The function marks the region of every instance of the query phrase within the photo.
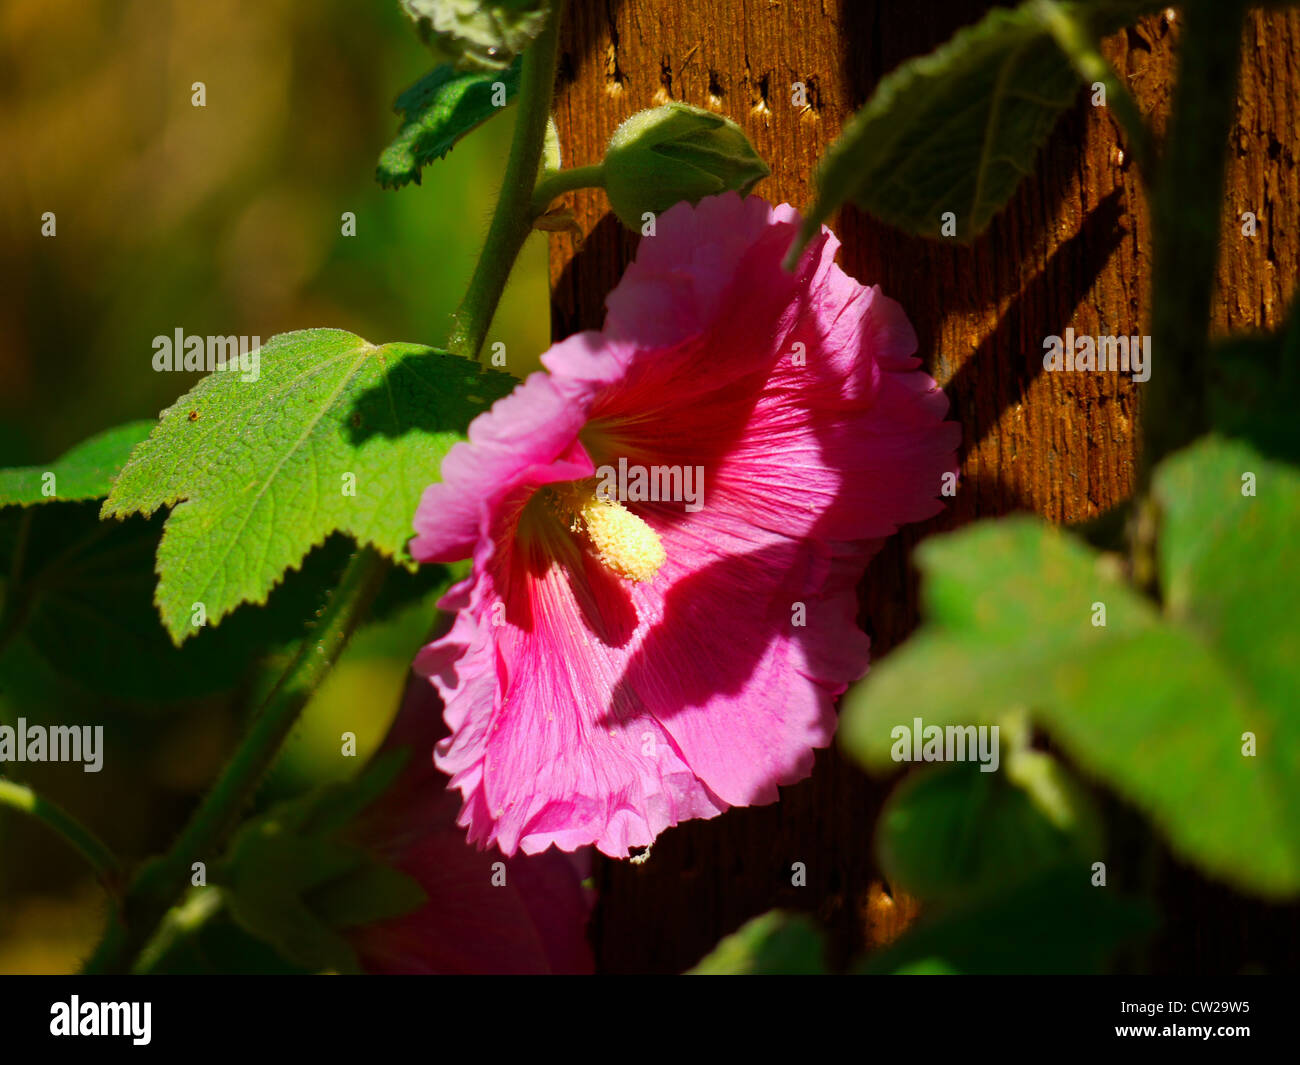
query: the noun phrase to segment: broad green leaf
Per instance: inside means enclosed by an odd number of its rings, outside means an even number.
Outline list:
[[[1293,465],[1266,459],[1246,443],[1208,438],[1170,457],[1157,469],[1153,488],[1162,511],[1158,558],[1167,616],[1193,634],[1201,654],[1223,664],[1249,711],[1246,727],[1231,737],[1239,747],[1245,730],[1254,732],[1259,754],[1240,760],[1270,793],[1287,827],[1280,839],[1266,840],[1262,821],[1253,844],[1262,851],[1286,850],[1287,884],[1300,882],[1300,671],[1300,583],[1295,540],[1300,524],[1300,472]],[[1216,795],[1216,804],[1231,798]]]
[[[1027,4],[1015,10],[993,9],[976,26],[965,28],[933,53],[905,62],[881,80],[870,100],[849,122],[817,170],[817,203],[807,216],[803,241],[842,203],[849,200],[887,222],[913,233],[940,238],[944,213],[953,213],[956,238],[968,242],[980,234],[1032,169],[1038,151],[1063,110],[1073,102],[1081,81],[1034,8]]]
[[[921,922],[890,946],[867,957],[856,970],[871,974],[894,973],[1045,974],[1098,972],[1115,949],[1150,932],[1155,922],[1147,905],[1118,895],[1113,888],[1092,886],[1088,864],[1079,863],[1048,870],[1012,887],[993,889],[955,908],[922,917]]]
[[[1216,345],[1211,355],[1210,366],[1211,383],[1207,391],[1213,423],[1218,433],[1248,441],[1266,455],[1300,464],[1300,420],[1294,411],[1300,396],[1300,301],[1296,301],[1291,308],[1287,322],[1275,334],[1230,337]]]
[[[824,958],[824,934],[809,917],[774,910],[750,920],[734,933],[722,939],[708,955],[688,971],[687,975],[817,975],[826,973]]]
[[[543,31],[550,8],[550,0],[401,0],[402,9],[414,21],[419,37],[439,61],[454,63],[462,69],[500,69],[510,64]]]
[[[458,72],[449,64],[440,65],[397,97],[394,108],[402,117],[402,125],[396,137],[380,156],[376,177],[382,187],[397,188],[411,181],[420,184],[422,168],[428,163],[443,158],[462,137],[503,109],[493,100],[502,97],[495,86],[502,85],[505,104],[513,100],[518,90],[520,63],[516,62],[501,72]]]
[[[103,516],[149,515],[162,506],[172,507],[157,554],[157,604],[168,632],[178,644],[192,634],[196,604],[202,604],[210,625],[244,602],[262,603],[283,574],[330,534],[339,531],[413,566],[405,552],[422,489],[437,478],[442,458],[473,418],[511,388],[514,379],[452,355],[412,344],[372,345],[349,332],[321,329],[280,335],[261,348],[258,380],[247,382],[239,372],[219,371],[205,378],[164,413],[152,435],[133,452],[104,505]]]
[[[1098,818],[1083,792],[1051,757],[1031,750],[1010,754],[1003,750],[1005,772],[984,773],[973,763],[929,767],[907,777],[886,802],[877,830],[877,847],[881,866],[890,882],[928,902],[948,902],[1002,885],[1012,884],[1072,858],[1077,865],[1103,859]],[[1039,807],[1034,795],[1013,783],[1011,777],[1027,775],[1052,804],[1049,813]]]
[[[997,723],[1009,710],[1025,708],[1081,769],[1095,774],[1146,812],[1183,856],[1231,883],[1274,896],[1300,890],[1300,737],[1296,737],[1295,672],[1296,622],[1288,610],[1297,593],[1295,572],[1282,564],[1284,539],[1300,511],[1300,485],[1290,469],[1258,459],[1254,463],[1272,498],[1243,498],[1230,461],[1219,473],[1202,464],[1182,489],[1196,499],[1197,513],[1206,519],[1217,510],[1216,579],[1251,590],[1249,613],[1233,612],[1207,594],[1186,565],[1165,565],[1170,611],[1166,618],[1122,582],[1104,559],[1059,531],[1023,517],[991,522],[927,542],[919,549],[926,627],[875,667],[870,678],[848,695],[840,737],[849,751],[875,769],[891,769],[891,730],[920,714],[927,724]],[[1161,469],[1157,481],[1163,499],[1179,467],[1176,463]],[[1245,733],[1260,738],[1257,757],[1242,756]],[[1093,625],[1097,604],[1105,605],[1105,625]],[[1207,640],[1209,625],[1221,625],[1222,640]],[[1182,559],[1176,539],[1164,551]],[[1204,618],[1191,613],[1190,602],[1205,610]],[[1181,461],[1205,463],[1199,453]]]
[[[908,60],[882,79],[867,104],[852,117],[817,169],[817,199],[790,254],[791,261],[834,210],[847,200],[907,232],[934,238],[944,237],[943,216],[951,211],[954,237],[968,243],[980,234],[1033,169],[1036,156],[1059,117],[1075,98],[1081,80],[1048,27],[1047,12],[1039,0],[1029,0],[1014,10],[997,8],[930,54]],[[1052,13],[1078,22],[1089,33],[1109,33],[1160,7],[1149,0],[1097,0],[1051,4]]]
[[[107,495],[112,481],[126,461],[132,449],[148,435],[153,422],[139,421],[112,428],[82,441],[59,458],[47,464],[21,468],[0,469],[0,506],[41,504],[60,501],[71,502],[101,498]]]

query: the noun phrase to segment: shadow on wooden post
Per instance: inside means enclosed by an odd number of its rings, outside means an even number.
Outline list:
[[[1079,334],[1126,335],[1145,331],[1149,246],[1146,210],[1136,172],[1124,162],[1114,121],[1082,93],[1041,154],[1037,171],[974,247],[951,246],[910,237],[847,208],[836,223],[845,271],[900,301],[916,326],[926,367],[947,389],[964,434],[962,488],[945,515],[895,537],[873,561],[861,586],[862,619],[878,656],[905,638],[917,622],[915,576],[908,561],[914,543],[936,530],[1023,508],[1058,522],[1085,521],[1127,497],[1134,479],[1138,386],[1118,375],[1041,374],[1043,339],[1072,325]],[[646,0],[573,0],[562,35],[556,115],[566,166],[593,163],[617,124],[637,110],[673,99],[725,112],[743,127],[774,173],[755,190],[773,202],[809,203],[812,167],[882,75],[907,58],[930,51],[991,6],[974,0],[903,4],[881,0],[772,5],[765,0],[716,0],[708,4],[653,4]],[[600,861],[595,875],[602,899],[592,929],[598,957],[607,972],[681,971],[748,918],[777,905],[813,912],[827,927],[837,965],[880,939],[880,878],[872,853],[874,822],[893,782],[873,781],[831,750],[819,752],[812,778],[788,789],[776,806],[731,811],[712,822],[690,822],[663,834],[645,865]],[[1215,328],[1271,327],[1280,323],[1294,280],[1300,222],[1298,129],[1300,14],[1253,12],[1248,24],[1236,153],[1230,172]],[[1296,942],[1297,910],[1259,907],[1179,871],[1175,899],[1162,899],[1172,922],[1151,960],[1157,968],[1237,969],[1280,935]],[[567,196],[587,237],[578,255],[569,236],[551,238],[554,336],[601,326],[604,298],[638,243],[609,213],[603,192],[585,191]],[[1160,130],[1172,75],[1176,27],[1157,15],[1105,42],[1107,53]],[[1247,209],[1270,224],[1254,241],[1241,239],[1235,218]],[[1234,905],[1250,932],[1224,926],[1223,906]],[[793,887],[791,867],[806,866],[807,887]],[[803,84],[807,107],[792,104],[796,81]]]

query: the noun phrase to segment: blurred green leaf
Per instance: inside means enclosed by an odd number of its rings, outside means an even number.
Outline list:
[[[304,795],[277,805],[275,813],[276,823],[296,833],[323,835],[341,831],[368,806],[379,798],[396,779],[411,755],[409,747],[378,754],[349,780],[323,784]]]
[[[951,965],[939,959],[933,958],[924,958],[902,964],[892,971],[894,975],[961,975]]]
[[[1155,472],[1153,490],[1162,512],[1159,545],[1159,567],[1167,617],[1194,634],[1200,654],[1222,663],[1250,711],[1246,726],[1256,737],[1258,756],[1241,759],[1266,790],[1287,829],[1270,840],[1266,821],[1257,822],[1252,845],[1287,872],[1278,879],[1293,889],[1300,878],[1300,685],[1300,573],[1295,566],[1295,535],[1300,526],[1300,472],[1293,465],[1269,460],[1245,443],[1207,438],[1169,457]],[[1255,476],[1254,495],[1245,495],[1247,473]],[[1216,806],[1234,798],[1214,788]],[[1229,738],[1240,746],[1241,733]]]
[[[0,507],[88,500],[107,496],[112,481],[125,463],[132,449],[148,435],[153,426],[153,422],[137,421],[106,430],[79,443],[59,458],[48,464],[21,468],[0,469]],[[47,495],[45,488],[48,473],[55,478]]]
[[[1272,334],[1253,336],[1232,336],[1216,345],[1211,355],[1209,397],[1212,423],[1220,433],[1247,441],[1264,454],[1300,464],[1300,419],[1296,415],[1296,405],[1300,398],[1300,303],[1299,299],[1293,305],[1282,329]]]
[[[390,785],[404,762],[407,752],[399,751],[379,757],[349,782],[325,784],[306,795],[278,805],[242,826],[215,873],[233,917],[246,931],[273,946],[285,959],[310,969],[357,972],[356,956],[341,930],[397,916],[417,908],[427,897],[415,880],[382,863],[341,835],[345,825]]]
[[[953,235],[964,243],[975,239],[1009,200],[1023,178],[1031,174],[1037,154],[1060,115],[1075,99],[1081,79],[1056,42],[1035,0],[1014,9],[996,8],[930,54],[910,59],[882,78],[868,102],[850,120],[817,167],[817,197],[789,259],[793,260],[833,211],[847,200],[909,233],[942,238],[944,213],[955,215]],[[1161,6],[1146,0],[1095,0],[1056,4],[1054,9],[1100,33],[1110,32]]]
[[[242,634],[233,629],[179,654],[162,630],[152,603],[154,557],[162,525],[161,521],[100,522],[91,500],[105,496],[132,448],[147,436],[154,423],[136,422],[103,432],[79,444],[48,468],[56,473],[57,495],[46,498],[39,493],[41,467],[0,472],[16,490],[5,498],[10,502],[62,502],[63,506],[30,513],[13,507],[0,508],[0,558],[3,562],[3,633],[5,640],[20,639],[60,675],[106,696],[145,700],[184,698],[236,685],[253,654],[252,641],[239,636],[275,638],[276,624],[258,625],[255,632]],[[14,683],[8,673],[23,656],[5,657],[5,673],[0,680],[6,690]],[[291,630],[277,633],[284,640],[300,628],[315,606],[307,605]]]
[[[102,516],[150,515],[162,506],[172,507],[158,551],[156,600],[167,631],[178,645],[196,631],[190,619],[196,603],[203,604],[209,624],[217,622],[243,602],[262,603],[289,567],[297,567],[309,549],[337,530],[413,566],[404,550],[423,488],[437,479],[441,460],[475,416],[514,386],[514,378],[431,348],[407,344],[372,345],[349,332],[319,329],[278,335],[260,350],[260,376],[251,383],[231,371],[210,374],[167,410],[151,436],[134,450],[105,503]]]
[[[773,910],[749,921],[734,933],[722,939],[710,953],[689,971],[687,975],[816,975],[825,973],[823,933],[809,917]]]
[[[291,962],[263,940],[245,931],[224,907],[214,916],[176,938],[148,969],[150,974],[175,975],[309,975],[312,969]]]
[[[817,203],[807,216],[801,244],[847,199],[878,217],[911,233],[940,238],[943,213],[953,212],[957,239],[968,242],[980,234],[1032,169],[1035,156],[1061,113],[1075,99],[1080,79],[1031,5],[1012,10],[993,9],[976,26],[965,28],[934,52],[905,62],[881,80],[869,102],[851,119],[817,170]]]
[[[1112,888],[1091,886],[1089,866],[1080,863],[1044,872],[1010,888],[998,887],[960,906],[925,918],[891,946],[868,957],[856,969],[869,974],[900,973],[1033,974],[1090,973],[1099,971],[1116,948],[1151,931],[1156,923],[1147,905],[1117,895]]]
[[[881,865],[889,881],[928,902],[949,902],[1002,885],[1012,884],[1070,859],[1082,864],[1103,858],[1098,817],[1082,791],[1054,760],[1040,752],[1024,751],[1011,756],[1020,766],[1005,765],[1006,772],[983,773],[975,763],[933,766],[909,775],[888,799],[877,829],[877,847]],[[1011,782],[1012,775],[1030,773],[1040,794],[1052,795],[1051,815],[1045,813],[1032,794]]]
[[[421,183],[420,171],[426,164],[444,157],[459,139],[502,110],[493,100],[498,82],[503,86],[505,104],[514,100],[519,84],[520,59],[502,72],[458,72],[449,63],[437,67],[401,94],[393,108],[402,115],[402,125],[396,137],[380,156],[376,177],[383,187],[398,188],[412,181]]]
[[[1168,605],[1166,617],[1126,585],[1104,559],[1057,530],[1022,517],[990,522],[924,543],[918,552],[927,625],[848,696],[841,720],[841,741],[853,755],[875,769],[891,769],[891,730],[923,712],[926,724],[997,723],[1010,709],[1026,708],[1081,768],[1096,774],[1150,815],[1178,853],[1234,885],[1270,895],[1289,895],[1300,889],[1300,733],[1294,692],[1300,652],[1296,572],[1285,562],[1289,536],[1300,520],[1300,479],[1293,469],[1209,440],[1171,459],[1156,472],[1156,491],[1167,514],[1160,555]],[[1264,487],[1255,499],[1241,494],[1241,472],[1252,469]],[[1247,732],[1257,737],[1257,756],[1242,755]],[[1106,607],[1105,625],[1092,624],[1098,602]]]
[[[244,930],[271,945],[286,959],[310,969],[351,973],[359,971],[358,961],[346,938],[319,919],[302,898],[307,891],[336,878],[344,878],[358,869],[366,859],[360,850],[317,838],[305,838],[280,832],[274,822],[261,819],[240,834],[228,862],[218,875],[232,916]]]
[[[414,22],[420,38],[439,61],[452,62],[462,69],[500,69],[508,65],[542,32],[550,9],[549,0],[401,0],[402,8]]]
[[[208,626],[178,649],[167,636],[154,605],[154,561],[163,528],[162,516],[102,522],[92,501],[24,511],[15,507],[0,509],[0,572],[5,572],[1,632],[33,652],[63,678],[101,696],[149,702],[173,701],[236,688],[254,661],[303,637],[354,548],[346,537],[332,536],[274,589],[264,606],[241,605],[222,626]],[[446,576],[444,567],[425,566],[415,573],[399,569],[391,571],[372,612],[372,620],[392,614],[441,586]],[[10,653],[0,657],[0,691],[8,691],[19,679],[11,672],[24,668],[25,655]],[[20,543],[23,558],[14,569]]]

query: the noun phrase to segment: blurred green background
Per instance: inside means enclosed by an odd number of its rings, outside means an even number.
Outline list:
[[[513,112],[470,135],[448,158],[424,170],[424,185],[384,192],[373,179],[377,156],[398,128],[391,101],[433,65],[392,0],[203,0],[3,0],[0,4],[0,277],[0,467],[46,462],[91,433],[127,420],[153,417],[196,381],[199,375],[152,371],[153,336],[173,333],[260,336],[315,326],[347,328],[373,341],[441,343],[486,229],[507,153]],[[117,702],[78,686],[11,645],[0,659],[0,721],[106,724],[104,771],[84,774],[79,765],[13,765],[6,770],[68,808],[128,861],[163,849],[223,762],[240,731],[240,692],[169,704]],[[308,710],[262,792],[262,802],[350,772],[382,736],[396,706],[410,658],[431,625],[435,593],[360,634]],[[0,809],[0,973],[70,972],[93,946],[103,922],[104,897],[81,859],[39,825]],[[526,247],[488,339],[505,342],[514,374],[526,374],[549,342],[545,239],[538,233]],[[346,728],[358,732],[358,760],[340,758],[339,736]],[[57,216],[57,237],[41,237],[41,215]],[[205,82],[206,108],[191,106],[191,85]],[[340,235],[345,211],[356,214],[356,237]]]

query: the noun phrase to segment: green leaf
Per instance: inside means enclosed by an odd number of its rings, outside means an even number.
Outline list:
[[[1300,299],[1293,304],[1283,328],[1276,333],[1258,336],[1230,337],[1218,344],[1212,352],[1210,364],[1211,381],[1208,390],[1212,424],[1220,433],[1248,441],[1264,454],[1300,464],[1300,421],[1294,412],[1300,397]]]
[[[1244,443],[1208,438],[1170,457],[1157,469],[1152,487],[1162,511],[1158,559],[1167,615],[1195,636],[1200,653],[1223,664],[1249,714],[1234,739],[1238,745],[1246,728],[1255,733],[1259,755],[1241,759],[1266,790],[1286,829],[1276,837],[1267,839],[1267,822],[1258,822],[1251,843],[1282,871],[1277,880],[1294,891],[1300,883],[1300,614],[1300,574],[1296,566],[1295,535],[1300,525],[1300,472],[1292,465],[1268,460]],[[1254,495],[1246,495],[1245,474],[1254,474]],[[1226,799],[1216,793],[1216,805]]]
[[[1092,887],[1088,865],[1080,864],[1051,869],[1012,887],[987,892],[960,906],[922,918],[921,922],[888,948],[870,955],[856,970],[871,974],[896,973],[1043,974],[1098,972],[1116,948],[1149,932],[1155,923],[1147,905],[1117,895],[1111,887]]]
[[[228,864],[215,874],[227,898],[231,914],[244,930],[271,945],[286,959],[309,969],[353,973],[360,970],[355,954],[345,937],[314,915],[303,899],[305,893],[336,878],[345,878],[357,870],[365,860],[362,852],[315,838],[303,838],[279,832],[273,822],[259,821],[255,828],[241,833]]]
[[[549,0],[401,0],[402,9],[414,22],[420,38],[440,62],[452,62],[462,69],[480,69],[497,70],[509,65],[543,31],[550,8]]]
[[[380,862],[341,835],[348,822],[387,789],[406,760],[407,752],[397,750],[375,760],[350,782],[326,784],[299,798],[282,803],[242,826],[232,842],[229,854],[214,871],[235,919],[244,930],[273,946],[286,959],[309,969],[355,972],[359,967],[353,950],[341,930],[390,918],[412,911],[427,900],[423,889],[410,877]]]
[[[722,939],[708,955],[688,971],[687,975],[815,975],[825,973],[823,933],[809,917],[773,910],[749,921],[734,933]]]
[[[30,651],[61,679],[108,698],[148,702],[173,701],[237,688],[253,662],[303,637],[354,548],[344,536],[334,536],[308,556],[300,570],[290,573],[263,607],[242,606],[220,626],[208,626],[178,649],[162,627],[154,602],[154,561],[163,527],[162,516],[100,522],[93,501],[50,507],[0,510],[0,566],[3,609],[0,630],[15,639],[0,661],[0,692],[11,693],[31,670],[27,658]],[[437,588],[445,576],[445,567],[425,566],[413,574],[401,569],[391,571],[372,612],[372,619],[395,611]]]
[[[0,508],[16,504],[21,506],[95,499],[107,495],[112,481],[124,464],[132,449],[148,435],[154,423],[140,420],[104,431],[81,442],[52,463],[22,468],[0,469]]]
[[[492,102],[498,82],[503,86],[505,103],[512,102],[518,92],[520,64],[518,60],[506,70],[499,72],[458,72],[449,64],[440,65],[397,97],[394,108],[402,117],[402,125],[396,137],[380,156],[376,177],[382,186],[396,189],[412,181],[420,184],[422,167],[444,157],[461,138],[503,109]]]
[[[0,557],[13,561],[21,548],[20,571],[4,585],[5,628],[61,677],[103,696],[142,701],[171,701],[236,687],[253,657],[268,646],[260,637],[288,639],[292,630],[276,631],[275,621],[284,620],[278,611],[263,618],[237,618],[219,633],[210,629],[179,651],[166,636],[152,602],[154,584],[153,563],[163,521],[135,518],[123,523],[98,521],[95,503],[77,503],[22,511],[0,511]],[[0,684],[6,691],[14,681],[11,670],[21,668],[22,656],[7,655],[0,663]],[[306,606],[295,627],[300,631],[311,610]],[[285,595],[296,599],[297,583]]]
[[[1275,896],[1300,890],[1300,724],[1294,697],[1300,631],[1292,606],[1299,590],[1287,539],[1300,518],[1300,478],[1289,468],[1212,441],[1174,458],[1157,472],[1156,490],[1167,512],[1161,561],[1168,605],[1165,616],[1121,581],[1114,565],[1059,531],[1023,517],[991,522],[927,542],[918,550],[927,625],[849,694],[842,716],[841,739],[848,751],[875,769],[892,768],[890,731],[922,713],[926,724],[996,723],[1010,710],[1025,707],[1078,766],[1095,774],[1147,813],[1181,855],[1236,886]],[[1268,487],[1256,498],[1242,497],[1240,474],[1248,468]],[[1245,733],[1258,737],[1258,756],[1242,756]],[[1106,607],[1105,626],[1092,624],[1098,602]]]
[[[277,336],[261,349],[257,380],[224,370],[210,375],[165,412],[151,436],[134,450],[104,505],[103,516],[148,515],[164,506],[172,507],[158,551],[156,600],[166,628],[177,645],[193,633],[194,604],[203,604],[208,622],[214,624],[242,602],[262,603],[288,568],[298,566],[310,548],[338,530],[414,567],[404,549],[423,487],[437,479],[441,460],[472,419],[513,386],[514,379],[450,354],[411,344],[372,345],[342,330],[310,330]]]
[[[232,917],[222,901],[222,907],[216,914],[177,934],[164,951],[148,968],[149,975],[309,975],[313,970],[290,962],[263,940],[246,932]],[[219,893],[221,889],[210,887],[201,890]]]
[[[1036,13],[1027,6],[1014,10],[994,9],[976,26],[962,30],[932,54],[910,60],[882,79],[870,101],[851,119],[817,171],[818,199],[804,226],[809,235],[846,199],[906,231],[939,238],[944,212],[954,213],[956,238],[968,242],[981,232],[1031,170],[1037,152],[1061,113],[1075,98],[1080,80]]]
[[[166,636],[153,603],[155,557],[163,527],[162,516],[101,522],[91,501],[106,494],[133,446],[143,440],[156,423],[138,422],[106,431],[81,443],[56,462],[32,468],[0,471],[0,482],[11,487],[0,510],[0,643],[14,640],[0,661],[0,691],[13,694],[34,671],[32,654],[59,678],[111,698],[148,702],[180,700],[235,688],[254,661],[301,638],[343,569],[354,547],[344,536],[334,536],[308,556],[300,570],[289,574],[264,607],[242,606],[223,626],[206,628],[180,649]],[[402,569],[391,571],[370,613],[376,619],[401,609],[445,583],[445,567],[423,566],[414,574]],[[55,496],[43,496],[38,488],[46,471],[55,473]],[[28,503],[62,502],[63,506],[21,510]]]
[[[277,822],[293,832],[321,835],[340,832],[368,806],[376,801],[394,782],[412,755],[409,747],[378,754],[354,777],[346,781],[324,783],[305,795],[279,804],[276,813]]]
[[[809,213],[792,258],[841,203],[850,201],[905,231],[935,238],[942,237],[942,215],[953,212],[956,238],[968,243],[982,232],[1033,168],[1035,157],[1063,110],[1073,102],[1081,80],[1049,31],[1040,12],[1032,2],[1013,10],[993,9],[977,24],[963,29],[933,53],[907,61],[882,79],[868,103],[850,120],[817,169],[817,202]],[[1081,5],[1060,5],[1075,13]]]
[[[1017,882],[1072,858],[1080,865],[1103,858],[1098,818],[1083,791],[1050,756],[1027,750],[1014,753],[1005,766],[1006,773],[984,773],[973,763],[930,767],[908,776],[887,801],[878,826],[877,848],[882,868],[889,881],[928,902],[944,903]],[[1031,792],[1015,785],[1012,778],[1026,779],[1037,791]]]
[[[676,102],[637,112],[621,124],[610,139],[601,168],[604,184],[612,208],[625,226],[640,231],[644,212],[658,213],[684,200],[694,204],[703,198],[733,189],[746,196],[757,182],[771,173],[740,127],[729,118],[697,107]]]

